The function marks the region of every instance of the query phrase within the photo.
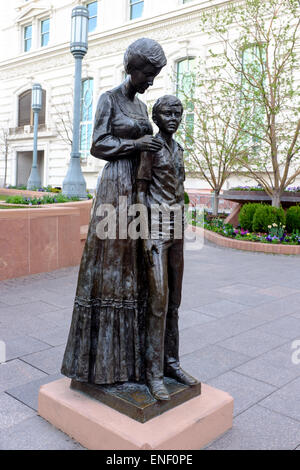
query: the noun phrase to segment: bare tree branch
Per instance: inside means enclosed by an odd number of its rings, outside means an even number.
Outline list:
[[[236,96],[240,98],[240,114],[249,117],[248,122],[244,120],[228,121],[219,113],[219,121],[238,132],[249,152],[237,152],[237,160],[257,182],[261,184],[276,205],[284,189],[300,175],[296,157],[299,153],[300,125],[299,117],[300,107],[300,88],[296,81],[295,73],[300,64],[299,50],[300,8],[300,0],[244,0],[243,4],[234,2],[224,8],[215,7],[208,12],[204,12],[201,24],[202,29],[223,44],[223,58],[210,51],[211,58],[220,64],[214,68],[223,70],[221,79],[223,87],[230,86],[235,90]],[[243,58],[245,51],[252,51],[252,61],[245,62]]]

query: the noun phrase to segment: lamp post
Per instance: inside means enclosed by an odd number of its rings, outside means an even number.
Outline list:
[[[29,190],[39,188],[41,187],[41,181],[39,173],[37,166],[37,150],[38,128],[39,113],[42,108],[42,88],[40,84],[34,84],[32,90],[32,108],[34,115],[34,136],[33,157],[32,166],[30,175],[27,184],[27,189]]]
[[[79,145],[80,133],[80,115],[81,85],[82,61],[88,49],[88,9],[82,6],[78,6],[72,9],[71,40],[70,49],[75,59],[74,99],[73,118],[73,133],[71,158],[68,170],[65,178],[63,182],[63,186],[62,193],[70,198],[75,196],[81,199],[87,199],[86,183],[81,170]]]

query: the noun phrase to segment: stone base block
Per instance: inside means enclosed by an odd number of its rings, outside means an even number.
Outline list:
[[[89,449],[96,450],[194,450],[202,448],[232,427],[233,415],[233,398],[227,393],[204,384],[202,384],[202,394],[156,417],[145,423],[138,422],[90,397],[70,388],[70,380],[65,378],[42,386],[39,393],[39,415]]]

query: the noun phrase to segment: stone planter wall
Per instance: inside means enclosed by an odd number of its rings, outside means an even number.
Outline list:
[[[226,200],[242,204],[249,203],[261,202],[266,203],[271,203],[271,199],[269,195],[263,191],[244,191],[232,190],[224,191],[222,197]],[[281,198],[281,203],[283,207],[287,207],[300,203],[300,192],[291,192],[285,191]]]
[[[77,265],[80,261],[86,237],[87,227],[90,217],[92,201],[87,201],[50,205],[35,208],[0,210],[0,280],[18,277],[36,273],[47,272],[65,267]]]
[[[211,190],[202,190],[186,189],[190,199],[190,203],[194,205],[198,205],[203,206],[212,211],[212,194]],[[235,208],[236,204],[228,199],[223,199],[223,193],[220,193],[219,198],[219,212],[228,212]]]

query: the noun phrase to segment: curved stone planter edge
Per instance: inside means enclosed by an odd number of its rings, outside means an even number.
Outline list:
[[[296,245],[280,245],[266,244],[257,242],[245,241],[237,240],[225,237],[217,233],[210,231],[206,229],[203,229],[205,239],[220,246],[246,251],[259,252],[278,254],[291,255],[300,255],[300,246]]]

